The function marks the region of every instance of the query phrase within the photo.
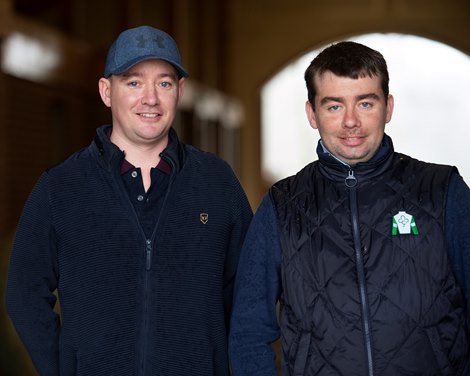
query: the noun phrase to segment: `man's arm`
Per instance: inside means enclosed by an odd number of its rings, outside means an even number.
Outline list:
[[[249,226],[253,216],[253,213],[245,193],[241,185],[234,175],[234,191],[232,195],[233,226],[231,232],[231,237],[229,241],[229,247],[226,256],[224,272],[224,305],[227,331],[229,331],[232,308],[235,279],[242,246]]]
[[[467,304],[467,325],[470,329],[470,235],[470,190],[460,175],[454,174],[451,178],[447,199],[446,212],[446,236],[450,261],[456,278],[464,293]]]
[[[279,336],[280,332],[276,314],[276,306],[281,289],[280,274],[281,253],[274,209],[270,197],[266,195],[256,213],[247,234],[240,259],[235,286],[234,300],[229,341],[229,350],[233,376],[271,376],[276,375],[275,358],[271,345]]]
[[[49,201],[47,190],[47,175],[43,175],[31,193],[26,204],[16,231],[16,235],[10,260],[5,298],[6,298],[6,308],[18,334],[26,347],[39,374],[51,376],[59,375],[58,352],[58,340],[60,328],[59,317],[53,310],[56,300],[53,293],[57,286],[57,275],[55,261],[55,249],[53,245]]]

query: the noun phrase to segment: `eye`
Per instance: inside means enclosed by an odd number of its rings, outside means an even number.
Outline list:
[[[164,81],[160,83],[160,86],[164,88],[170,88],[172,85],[172,83],[168,81]]]
[[[335,112],[339,110],[340,108],[340,106],[338,105],[332,105],[327,108],[329,110],[327,111],[334,112]]]
[[[361,102],[360,105],[360,107],[367,109],[365,108],[371,108],[373,106],[372,103],[368,102]]]
[[[126,84],[131,87],[136,87],[138,86],[138,82],[136,81],[130,81]]]

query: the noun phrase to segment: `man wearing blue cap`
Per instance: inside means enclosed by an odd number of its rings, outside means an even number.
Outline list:
[[[99,91],[104,104],[111,109],[113,123],[99,128],[91,145],[43,173],[29,197],[19,223],[11,257],[6,294],[7,310],[40,375],[127,375],[228,375],[227,334],[230,318],[233,284],[241,245],[253,213],[241,185],[227,163],[210,154],[181,143],[172,127],[177,105],[183,93],[186,71],[181,64],[177,45],[168,34],[147,25],[122,32],[109,50],[103,77],[99,81]],[[60,302],[60,315],[54,309],[56,301],[55,290]]]

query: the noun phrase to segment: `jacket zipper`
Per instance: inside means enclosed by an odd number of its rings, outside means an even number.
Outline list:
[[[152,250],[152,242],[149,238],[145,240],[146,246],[145,245],[146,268],[144,278],[144,304],[143,308],[142,329],[142,335],[145,336],[142,340],[142,345],[141,362],[141,375],[146,375],[146,362],[145,360],[147,356],[147,337],[146,335],[148,331],[148,314],[149,276],[149,272],[151,264]]]
[[[159,225],[161,214],[164,211],[174,177],[174,171],[176,171],[176,166],[171,159],[165,159],[171,166],[173,170],[161,210],[160,215],[155,226],[154,230],[150,239],[146,237],[145,233],[141,225],[137,214],[131,201],[130,200],[125,187],[121,179],[113,175],[124,201],[126,202],[131,212],[132,212],[145,242],[145,247],[144,251],[145,261],[144,290],[143,315],[142,322],[142,334],[144,337],[141,342],[141,355],[138,366],[138,375],[146,375],[147,340],[148,326],[149,296],[149,277],[152,259],[152,255],[154,248],[154,242],[156,231]],[[163,157],[161,153],[159,157]]]
[[[146,270],[149,271],[151,267],[152,253],[152,242],[150,239],[146,239]]]
[[[158,219],[151,237],[151,239],[145,239],[145,264],[146,268],[145,273],[145,282],[144,289],[145,287],[144,298],[144,305],[143,310],[144,314],[143,321],[143,335],[146,335],[148,333],[148,329],[149,291],[149,276],[151,268],[154,247],[153,244],[153,239],[155,239],[155,235],[160,222],[160,219],[165,208],[166,204],[172,184],[173,180],[174,172],[173,172],[169,182],[162,206],[160,212]],[[142,376],[147,374],[146,368],[147,346],[147,335],[142,343],[142,351],[141,364]],[[175,166],[173,162],[166,160],[171,166],[173,171],[175,171]],[[142,234],[144,232],[141,226]]]
[[[152,253],[152,239],[145,239],[145,263],[146,267],[144,279],[144,302],[143,313],[143,329],[142,334],[146,337],[143,340],[142,346],[141,365],[142,375],[146,375],[146,368],[147,346],[147,339],[146,334],[148,331],[148,310],[149,302],[148,304],[149,286],[149,272],[151,267]]]
[[[370,376],[374,376],[374,368],[372,350],[372,339],[370,325],[369,303],[367,298],[366,279],[364,265],[364,259],[362,251],[362,247],[360,234],[357,195],[357,180],[353,170],[349,169],[348,175],[345,179],[345,184],[349,190],[351,217],[352,228],[355,254],[356,268],[361,306],[361,313],[365,350],[368,372],[366,373]]]
[[[147,238],[141,225],[137,214],[132,203],[131,203],[124,187],[121,179],[116,179],[117,183],[121,190],[131,212],[133,213],[135,220],[144,240],[145,246],[144,252],[145,260],[145,272],[143,285],[144,285],[143,311],[142,324],[142,332],[144,336],[147,332],[148,322],[147,318],[148,314],[148,309],[149,271],[151,266],[152,252],[152,240]],[[147,351],[146,338],[142,338],[141,348],[142,352],[138,364],[138,375],[145,375],[146,373],[145,360]]]

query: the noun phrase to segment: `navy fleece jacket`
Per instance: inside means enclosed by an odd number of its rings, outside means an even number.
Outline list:
[[[119,174],[124,154],[106,138],[107,127],[99,128],[92,144],[44,173],[30,195],[19,223],[10,262],[6,295],[7,310],[40,375],[44,376],[67,375],[97,376],[114,375],[160,375],[164,376],[203,375],[228,375],[227,334],[231,308],[233,285],[240,250],[252,213],[242,188],[228,164],[214,156],[178,142],[175,132],[171,130],[172,142],[161,156],[172,168],[168,189],[153,233],[146,237]],[[54,312],[56,289],[60,300],[60,315]]]

